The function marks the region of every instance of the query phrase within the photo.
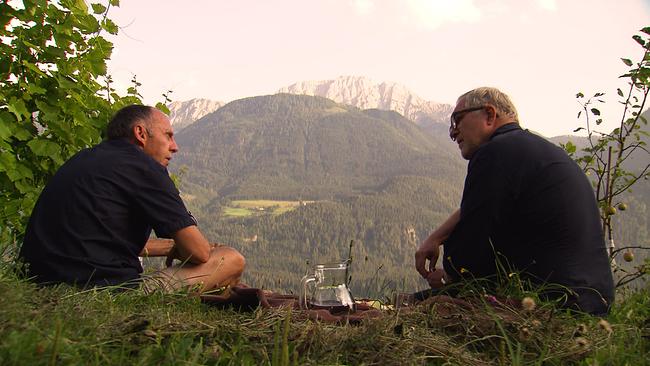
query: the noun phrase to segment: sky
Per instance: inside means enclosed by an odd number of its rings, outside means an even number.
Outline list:
[[[121,0],[119,7],[110,8],[109,17],[121,28],[118,36],[109,38],[115,47],[108,67],[118,90],[124,90],[134,74],[142,85],[139,89],[146,103],[156,104],[169,89],[171,99],[179,101],[204,98],[227,102],[246,97],[273,94],[280,88],[300,81],[333,79],[341,75],[365,76],[377,82],[397,82],[423,99],[453,105],[460,94],[479,86],[494,86],[509,94],[518,109],[521,125],[549,137],[568,134],[585,123],[576,119],[580,107],[574,95],[580,91],[587,95],[605,91],[605,103],[601,108],[605,122],[603,129],[613,128],[620,119],[622,108],[616,95],[616,88],[625,88],[626,83],[618,77],[628,70],[620,58],[640,60],[643,50],[631,37],[650,24],[650,0],[227,0]]]

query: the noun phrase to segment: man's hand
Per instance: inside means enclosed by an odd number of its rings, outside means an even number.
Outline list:
[[[425,239],[420,245],[415,254],[415,263],[416,269],[421,276],[428,281],[431,286],[435,288],[440,287],[446,283],[446,276],[444,270],[434,268],[438,259],[441,245],[450,235],[460,220],[460,208],[448,217],[446,221]]]
[[[179,255],[176,245],[170,249],[167,255],[165,263],[166,267],[171,267],[173,264],[174,259],[179,259]]]
[[[428,280],[430,275],[435,271],[435,265],[438,259],[440,250],[441,240],[436,239],[432,234],[426,240],[421,243],[415,254],[415,265],[418,272],[422,277]],[[427,260],[429,261],[427,267]]]
[[[449,280],[444,269],[439,268],[430,272],[426,279],[429,284],[432,288],[440,288],[444,286],[448,283],[449,283]]]

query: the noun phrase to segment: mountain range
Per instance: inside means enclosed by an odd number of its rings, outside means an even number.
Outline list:
[[[277,93],[285,93],[301,95],[320,96],[334,101],[341,104],[351,105],[361,109],[374,109],[395,111],[408,119],[425,128],[432,128],[436,124],[447,124],[447,120],[453,109],[452,105],[427,101],[413,93],[404,86],[396,83],[386,82],[378,83],[366,77],[352,76],[341,76],[335,79],[330,80],[298,82],[279,89]],[[225,104],[223,102],[213,101],[206,99],[193,99],[186,101],[176,101],[167,106],[171,111],[170,118],[177,132],[202,117],[214,111]]]
[[[300,194],[303,198],[316,199],[374,191],[390,178],[402,175],[455,177],[462,180],[463,163],[446,133],[432,134],[395,112],[375,109],[363,110],[320,97],[286,94],[277,94],[242,99],[230,103],[203,117],[177,134],[177,142],[183,147],[176,156],[178,163],[189,167],[189,174],[195,182],[210,182],[206,186],[221,196],[259,197],[261,193],[268,198],[294,198]]]
[[[415,122],[419,125],[425,127],[435,123],[446,123],[453,109],[452,105],[427,101],[413,93],[404,86],[396,83],[388,82],[377,83],[367,77],[347,76],[342,76],[332,80],[312,81],[305,81],[296,83],[278,90],[278,93],[286,93],[324,97],[343,104],[352,105],[361,109],[369,109],[392,110]]]

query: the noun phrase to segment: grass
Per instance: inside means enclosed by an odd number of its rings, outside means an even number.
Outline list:
[[[224,207],[223,215],[227,217],[244,217],[262,213],[267,214],[279,215],[290,211],[298,207],[302,204],[311,203],[315,201],[286,201],[264,200],[236,200],[231,202],[231,205]]]
[[[605,365],[647,365],[650,361],[650,295],[648,291],[633,292],[615,306],[609,320],[611,331],[597,318],[586,316],[572,316],[556,309],[550,304],[539,304],[534,311],[526,311],[507,305],[496,307],[487,304],[483,297],[466,298],[473,305],[467,308],[455,303],[425,303],[409,311],[400,310],[386,311],[385,316],[356,325],[331,325],[308,320],[300,312],[283,309],[260,309],[250,312],[215,308],[203,303],[196,297],[185,294],[161,294],[145,295],[138,291],[117,292],[93,290],[81,291],[65,286],[40,288],[16,277],[4,268],[0,273],[0,365],[120,365],[127,364],[150,365],[446,365],[562,365],[566,364]]]
[[[243,217],[250,216],[254,213],[249,209],[242,208],[228,207],[224,207],[223,212],[224,216],[229,217]]]

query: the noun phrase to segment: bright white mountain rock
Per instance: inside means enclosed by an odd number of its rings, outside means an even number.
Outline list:
[[[277,93],[284,93],[320,96],[333,100],[339,103],[351,105],[361,109],[369,109],[373,108],[398,112],[407,118],[424,127],[430,127],[439,123],[446,124],[453,109],[452,105],[427,101],[416,95],[400,84],[388,82],[377,83],[369,78],[352,76],[341,76],[334,80],[312,81],[299,82],[280,89]],[[179,131],[204,116],[215,111],[226,103],[198,98],[186,101],[175,101],[168,105],[170,112],[170,118],[175,130]]]
[[[219,108],[225,103],[206,99],[197,98],[186,101],[176,101],[169,104],[168,107],[170,111],[170,120],[176,132],[177,132],[191,124],[202,117],[217,110]]]
[[[277,93],[301,94],[325,97],[339,103],[352,105],[362,109],[368,109],[373,108],[396,111],[411,120],[421,125],[426,126],[436,123],[446,123],[449,116],[453,110],[453,106],[425,100],[414,94],[400,84],[387,82],[377,83],[370,79],[364,77],[342,76],[334,80],[312,81],[299,82],[280,89]]]

